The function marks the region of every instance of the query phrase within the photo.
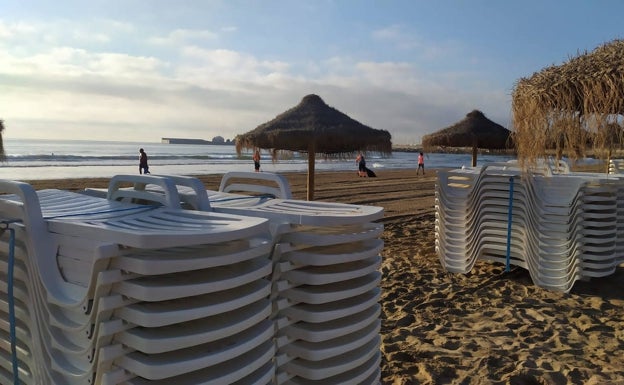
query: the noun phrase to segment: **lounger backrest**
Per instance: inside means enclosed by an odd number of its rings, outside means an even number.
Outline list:
[[[158,204],[168,207],[175,208],[180,208],[180,198],[174,182],[171,178],[151,175],[125,175],[123,174],[114,176],[109,183],[107,199],[117,201],[141,202],[141,201]],[[132,189],[122,188],[128,184],[134,184]],[[154,185],[158,188],[147,188],[148,185]]]
[[[175,184],[182,203],[186,204],[196,210],[203,211],[211,211],[210,203],[208,197],[204,184],[198,179],[193,177],[173,175],[161,175],[164,177],[171,179]]]
[[[250,193],[271,195],[276,198],[285,199],[292,199],[292,194],[288,182],[284,176],[275,173],[237,172],[228,172],[223,177],[219,189],[220,192],[244,193]],[[265,182],[259,184],[258,181]]]

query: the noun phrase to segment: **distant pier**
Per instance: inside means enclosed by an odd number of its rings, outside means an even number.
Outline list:
[[[220,140],[215,142],[215,140],[211,141],[201,139],[179,138],[161,138],[161,143],[166,144],[188,144],[211,145],[234,145],[234,141],[227,140],[227,141]]]

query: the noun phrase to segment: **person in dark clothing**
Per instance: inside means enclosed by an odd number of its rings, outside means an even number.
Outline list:
[[[139,164],[139,170],[140,174],[150,174],[149,170],[148,161],[148,157],[143,148],[140,148],[139,153],[140,153]]]
[[[358,175],[361,177],[365,177],[367,176],[366,163],[365,158],[361,152],[358,155],[356,159],[356,163],[358,163]]]
[[[253,157],[254,167],[255,172],[260,172],[260,160],[261,158],[259,150],[256,150],[254,153]]]

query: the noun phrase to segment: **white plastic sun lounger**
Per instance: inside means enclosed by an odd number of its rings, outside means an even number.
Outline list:
[[[266,320],[233,336],[219,339],[212,343],[194,348],[190,348],[179,351],[172,351],[168,353],[152,354],[148,355],[137,352],[124,355],[116,361],[118,366],[140,377],[151,380],[161,380],[204,369],[236,358],[270,341],[273,335],[273,327],[271,322]]]
[[[283,366],[287,366],[289,362],[297,360],[301,362],[306,361],[315,362],[327,360],[333,357],[337,359],[350,355],[354,351],[370,343],[379,339],[379,335],[381,320],[376,320],[375,322],[353,333],[347,334],[337,338],[319,343],[315,343],[303,341],[296,341],[286,345],[283,350],[283,354],[277,357],[278,365]],[[342,373],[349,371],[342,368]]]
[[[28,355],[18,353],[22,383],[70,384],[140,382],[150,378],[169,383],[174,375],[177,382],[202,383],[211,377],[214,383],[228,383],[239,380],[268,383],[274,370],[271,360],[274,354],[270,301],[270,245],[267,220],[210,212],[185,211],[164,206],[159,208],[133,205],[55,190],[36,192],[28,185],[17,182],[1,181],[0,191],[11,194],[0,197],[0,217],[19,220],[10,224],[16,234],[15,298],[31,305],[28,309],[18,305],[16,313],[29,328],[18,327],[17,332]],[[76,269],[70,273],[69,265],[74,258],[84,265],[84,271]],[[229,340],[221,350],[209,348],[225,338]],[[0,254],[6,251],[6,235],[0,238]],[[6,295],[6,288],[0,282],[0,299]],[[1,367],[0,378],[6,378],[7,367]],[[65,250],[63,258],[57,260],[57,250]],[[74,283],[68,282],[61,272],[73,277]],[[228,365],[215,365],[223,360],[232,360]],[[7,342],[0,334],[0,346]],[[198,380],[198,372],[206,376]],[[170,199],[168,205],[180,200]]]
[[[254,193],[266,195],[271,195],[275,198],[288,199],[293,199],[289,184],[285,177],[279,174],[270,173],[228,172],[222,178],[219,188],[220,192],[252,195],[248,193]],[[254,181],[258,181],[269,182],[264,184],[254,183]]]
[[[278,347],[290,343],[290,339],[313,342],[320,342],[336,338],[354,332],[363,328],[379,319],[381,309],[380,305],[367,308],[360,312],[341,318],[319,323],[301,322],[292,324],[284,328],[284,335],[290,336],[286,339],[278,337],[277,342]]]
[[[318,381],[329,379],[334,376],[344,375],[350,371],[370,363],[371,359],[374,362],[379,354],[380,337],[377,335],[371,341],[347,354],[342,355],[338,357],[333,357],[318,361],[307,360],[300,358],[288,362],[284,365],[286,368],[286,373],[292,373],[304,379]]]
[[[571,289],[575,281],[611,274],[620,262],[618,255],[624,243],[621,230],[624,226],[623,178],[617,176],[587,173],[573,173],[563,167],[543,173],[517,174],[514,185],[511,224],[509,222],[510,177],[514,166],[482,169],[476,177],[474,171],[457,170],[439,173],[439,182],[436,187],[436,248],[443,266],[449,271],[468,272],[476,260],[481,258],[505,263],[506,258],[512,264],[528,269],[535,284],[550,289],[567,292]],[[449,181],[463,174],[473,177],[469,187],[460,189]]]
[[[314,324],[314,336],[309,336],[307,351],[323,351],[329,336],[336,334],[338,330],[350,330],[335,349],[346,351],[357,345],[361,335],[373,322],[355,322],[348,328],[340,323],[356,314],[379,315],[379,276],[380,254],[383,247],[380,237],[384,227],[375,221],[382,218],[383,210],[377,207],[293,200],[285,178],[266,173],[229,173],[224,176],[219,191],[207,191],[199,184],[173,178],[182,206],[198,209],[196,197],[207,196],[212,211],[264,218],[271,224],[274,248],[272,255],[273,265],[272,279],[273,317],[279,337],[276,357],[292,356],[301,342],[296,334]],[[296,383],[308,380],[289,372],[285,360],[277,360],[277,378]],[[161,195],[168,185],[147,184],[143,191]],[[256,178],[278,181],[277,187],[268,187],[263,183],[252,182]],[[357,363],[345,364],[342,368],[345,372],[356,370]],[[132,181],[143,190],[142,178],[133,175]],[[108,191],[109,198],[122,196],[113,191]],[[123,188],[119,183],[111,184],[116,191]],[[150,201],[148,195],[141,195],[141,200]],[[154,199],[150,202],[162,204],[162,200]],[[340,373],[335,373],[336,378],[346,378]]]
[[[103,197],[113,200],[120,200],[132,202],[150,202],[175,207],[180,203],[188,208],[201,211],[210,211],[209,195],[212,200],[224,201],[245,200],[247,205],[251,202],[262,202],[269,198],[293,199],[288,181],[282,175],[271,173],[227,172],[222,178],[218,191],[211,191],[207,194],[204,185],[197,178],[174,175],[117,175],[112,178],[107,189],[86,188],[84,193],[88,195]]]

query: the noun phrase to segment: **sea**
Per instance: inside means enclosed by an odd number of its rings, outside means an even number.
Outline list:
[[[0,164],[0,179],[17,180],[61,179],[76,178],[109,178],[118,174],[138,174],[139,148],[143,148],[149,156],[150,173],[155,174],[194,175],[220,174],[232,171],[253,171],[252,152],[248,151],[238,155],[233,145],[171,144],[152,142],[140,142],[22,139],[4,138],[4,147],[7,157],[6,161]],[[395,152],[385,156],[372,153],[366,154],[367,167],[375,171],[394,169],[416,170],[418,152]],[[268,152],[262,152],[261,170],[268,172],[306,172],[308,167],[306,154],[290,153],[273,162]],[[450,154],[433,153],[425,155],[425,168],[458,168],[471,165],[471,154]],[[316,171],[356,171],[355,157],[342,159],[324,159],[321,155],[317,155],[315,166]],[[478,158],[478,166],[494,162],[503,162],[514,158],[509,156],[480,154]]]

